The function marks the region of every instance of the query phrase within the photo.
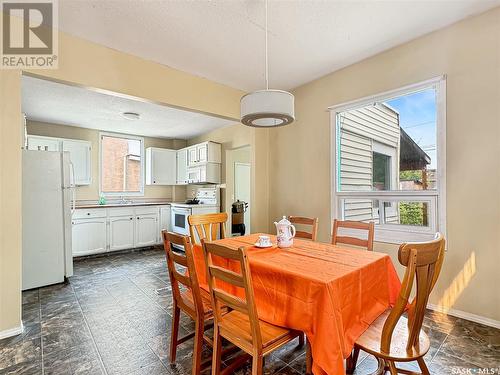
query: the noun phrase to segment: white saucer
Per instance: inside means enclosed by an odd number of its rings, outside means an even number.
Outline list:
[[[261,246],[258,242],[254,244],[255,247],[260,248],[269,248],[273,246],[273,244],[271,243],[268,245],[262,246],[262,244]]]

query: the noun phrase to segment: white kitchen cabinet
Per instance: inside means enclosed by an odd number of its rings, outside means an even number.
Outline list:
[[[188,166],[191,167],[196,166],[198,163],[198,151],[197,146],[192,146],[187,149],[188,157]]]
[[[28,150],[57,151],[64,151],[69,152],[71,162],[73,166],[71,172],[74,176],[74,181],[75,185],[91,185],[91,143],[87,141],[81,140],[66,139],[50,137],[28,135]]]
[[[154,206],[118,207],[104,208],[77,209],[73,215],[72,225],[73,239],[73,257],[81,256],[119,250],[137,248],[156,245],[162,242],[160,232],[164,229],[170,230],[170,205]]]
[[[27,144],[28,146],[28,150],[32,150],[53,151],[60,151],[60,140],[56,138],[39,136],[35,136],[29,135]]]
[[[142,214],[136,216],[135,229],[135,247],[140,247],[149,246],[157,244],[158,232],[158,214]]]
[[[202,143],[204,144],[196,145],[197,149],[198,163],[203,163],[208,161],[208,143]]]
[[[107,221],[106,217],[100,217],[92,218],[93,217],[86,219],[76,219],[72,221],[72,248],[73,256],[81,256],[106,252],[107,248]]]
[[[177,181],[176,166],[177,168],[177,152],[174,150],[150,147],[146,149],[146,185],[175,185]]]
[[[134,248],[134,227],[135,225],[133,213],[131,211],[129,216],[109,217],[109,250],[111,251]]]
[[[188,149],[182,149],[177,151],[177,156],[176,154],[177,161],[177,181],[176,181],[178,185],[184,185],[188,183],[187,171],[188,167]]]
[[[207,183],[211,183],[216,184],[221,182],[221,165],[217,163],[205,163],[205,164],[192,168],[188,168],[188,183],[199,184]]]
[[[188,147],[188,166],[191,167],[197,166],[206,163],[221,163],[221,144],[209,141]]]
[[[91,185],[91,143],[87,141],[78,140],[62,139],[62,150],[69,152],[72,165],[72,172],[74,175],[74,183],[79,186],[84,185]]]

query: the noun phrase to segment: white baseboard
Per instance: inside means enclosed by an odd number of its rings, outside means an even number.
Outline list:
[[[495,328],[500,329],[500,321],[488,318],[459,310],[453,309],[446,309],[441,306],[436,305],[427,303],[427,308],[438,312],[445,313],[452,316],[468,320]]]
[[[21,334],[24,330],[23,324],[21,322],[21,325],[17,327],[6,330],[0,332],[0,340],[3,339]]]

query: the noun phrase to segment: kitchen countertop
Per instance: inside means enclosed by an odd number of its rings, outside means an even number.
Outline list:
[[[167,201],[158,201],[156,202],[136,202],[124,204],[116,203],[111,203],[103,205],[95,204],[85,204],[77,205],[76,204],[75,209],[80,209],[103,208],[130,207],[145,206],[152,206],[165,205],[169,205],[173,202]]]

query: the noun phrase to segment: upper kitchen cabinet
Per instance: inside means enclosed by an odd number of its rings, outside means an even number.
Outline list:
[[[74,140],[64,139],[62,142],[62,150],[69,152],[72,165],[72,171],[74,175],[74,185],[91,185],[91,146],[90,142],[79,140]]]
[[[187,147],[188,159],[188,166],[191,167],[197,166],[204,163],[221,163],[221,144],[209,141]]]
[[[60,151],[60,140],[56,138],[39,136],[28,136],[27,143],[28,150],[32,150],[53,151]]]
[[[188,150],[189,149],[186,148],[179,150],[177,152],[177,185],[184,185],[188,183]]]
[[[150,147],[146,149],[146,185],[175,185],[177,182],[177,175],[176,171],[177,161],[177,152],[174,150]]]
[[[66,139],[50,137],[38,136],[29,135],[27,140],[28,150],[56,151],[64,151],[69,152],[72,165],[71,173],[74,176],[73,183],[78,186],[91,184],[91,143],[87,141],[82,140]]]

